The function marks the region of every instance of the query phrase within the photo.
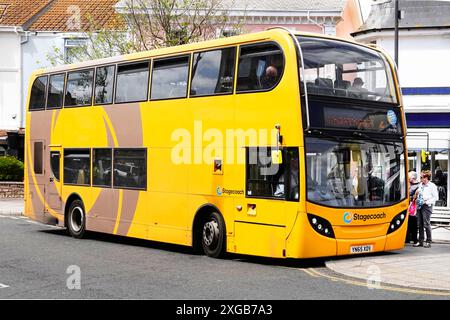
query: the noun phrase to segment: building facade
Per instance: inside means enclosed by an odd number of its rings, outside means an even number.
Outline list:
[[[74,0],[0,0],[0,7],[0,146],[0,155],[5,153],[23,159],[23,145],[26,103],[31,73],[38,68],[45,68],[51,66],[51,62],[48,57],[57,50],[70,62],[70,49],[77,45],[77,41],[86,41],[84,32],[89,24],[85,17],[89,13],[101,25],[107,25],[115,14],[114,7],[116,0],[98,0],[94,1]]]
[[[415,1],[399,0],[399,8],[402,12],[402,18],[399,22],[399,48],[398,67],[400,83],[402,89],[408,132],[407,138],[409,167],[410,171],[431,170],[432,174],[432,180],[438,186],[439,198],[436,207],[449,208],[450,196],[448,188],[450,184],[449,165],[450,133],[450,56],[450,1]],[[371,43],[384,48],[393,58],[394,54],[394,1],[390,0],[374,2],[371,12],[366,22],[353,35],[355,40],[365,43]]]

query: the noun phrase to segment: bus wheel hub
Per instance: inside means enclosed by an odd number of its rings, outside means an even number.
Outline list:
[[[219,237],[219,230],[218,223],[215,221],[210,221],[206,223],[205,224],[203,228],[203,238],[204,242],[208,247],[217,242]]]

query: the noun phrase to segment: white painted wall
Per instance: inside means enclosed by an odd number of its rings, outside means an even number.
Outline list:
[[[399,78],[401,87],[450,87],[450,30],[422,30],[400,31],[399,36],[399,67],[398,65]],[[404,95],[403,99],[406,112],[441,112],[450,110],[450,95]],[[389,31],[357,36],[356,40],[363,43],[369,43],[375,40],[377,45],[385,50],[394,59],[394,36],[393,31]]]
[[[22,83],[23,89],[22,94],[23,100],[23,110],[26,111],[27,107],[27,98],[30,84],[30,76],[36,69],[52,67],[47,56],[54,51],[54,47],[56,47],[64,53],[64,38],[61,33],[43,32],[39,33],[30,35],[27,42],[22,45],[23,55],[23,78]]]
[[[399,71],[401,86],[406,87],[435,87],[450,86],[450,30],[449,34],[433,35],[419,34],[416,36],[402,36],[399,41]],[[387,37],[377,40],[377,45],[385,49],[393,58],[394,54],[394,41],[393,37]]]
[[[20,38],[17,33],[13,32],[0,32],[0,114],[0,129],[13,130],[18,128],[20,124],[20,102],[21,91],[20,80],[20,74],[21,70],[20,65]]]

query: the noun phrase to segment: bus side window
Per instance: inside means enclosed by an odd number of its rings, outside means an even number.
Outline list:
[[[233,89],[236,47],[210,51],[194,53],[190,95],[193,96],[210,95],[224,93],[232,93]]]
[[[95,83],[95,93],[94,104],[98,105],[101,104],[112,104],[113,100],[114,77],[115,73],[115,66],[98,67],[97,69]]]
[[[83,185],[90,186],[90,149],[64,149],[64,184],[68,184]]]
[[[280,48],[276,45],[272,43],[268,43],[264,44],[250,45],[241,46],[238,69],[237,90],[238,92],[249,91],[266,91],[275,87],[280,80],[283,72],[284,64],[283,54]]]
[[[252,148],[247,148],[247,187],[246,196],[251,197],[272,198],[277,199],[295,201],[299,201],[299,165],[298,148],[292,147],[285,148],[281,150],[274,148],[266,147]]]
[[[92,103],[92,95],[93,79],[94,69],[89,69],[91,70],[86,70],[68,73],[64,107],[65,106],[90,106]]]
[[[147,186],[146,153],[146,149],[124,149],[120,148],[118,149],[114,149],[113,166],[114,170],[113,181],[114,188],[137,189],[146,190]]]
[[[92,166],[93,170],[93,186],[106,187],[111,187],[112,179],[112,148],[103,148],[101,149],[93,149],[93,162]]]
[[[35,80],[32,87],[30,100],[29,107],[29,111],[40,110],[41,110],[45,109],[46,93],[47,84],[48,80],[48,76],[42,76],[35,79]]]
[[[50,76],[48,91],[47,102],[47,109],[57,109],[62,108],[63,102],[63,95],[65,79],[65,74],[58,74],[54,75]]]
[[[149,68],[149,61],[140,62],[118,66],[117,75],[116,87],[115,102],[118,103],[135,102],[146,101],[148,97]]]
[[[154,60],[151,89],[151,100],[155,100],[177,98],[185,98],[187,95],[187,88],[189,68],[189,56],[180,56],[177,57]]]
[[[60,179],[60,152],[58,151],[51,151],[50,154],[50,165],[52,173],[56,180],[59,181]]]

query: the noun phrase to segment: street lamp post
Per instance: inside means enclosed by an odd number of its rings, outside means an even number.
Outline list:
[[[398,0],[395,0],[395,22],[394,41],[394,48],[395,62],[398,69],[398,42],[399,32],[398,27],[399,17],[399,13]]]

